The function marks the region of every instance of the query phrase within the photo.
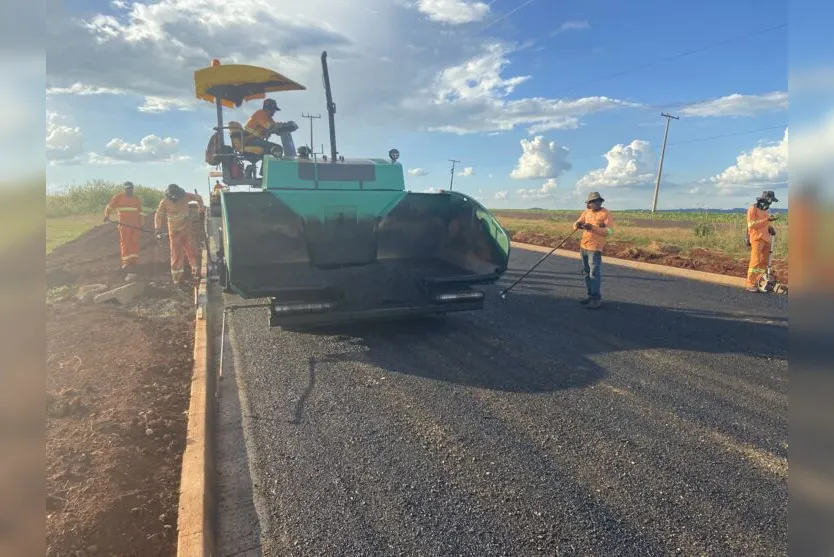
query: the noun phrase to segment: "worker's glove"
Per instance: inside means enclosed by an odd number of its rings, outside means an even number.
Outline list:
[[[577,230],[581,229],[584,227],[584,223],[582,222],[578,222],[574,223],[574,229]]]
[[[769,227],[768,230],[771,235],[774,236],[776,235],[776,231],[775,228],[771,227]]]
[[[583,226],[584,230],[589,231],[591,231],[593,227],[592,224],[589,223],[585,223]]]
[[[603,223],[598,225],[600,229],[601,228],[606,228],[606,225]]]

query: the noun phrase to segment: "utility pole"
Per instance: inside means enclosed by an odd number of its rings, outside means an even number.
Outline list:
[[[313,133],[313,119],[321,119],[321,114],[316,115],[308,114],[303,114],[302,112],[302,117],[309,119],[310,123],[310,148],[311,152],[314,152]]]
[[[455,167],[455,164],[461,162],[453,159],[449,159],[450,162],[452,162],[451,172],[450,183],[450,191],[454,190],[453,189],[453,183]]]
[[[666,118],[665,132],[659,165],[651,212],[655,213],[657,205],[658,196],[662,171],[669,128],[670,120],[674,119],[678,120],[680,118],[666,113],[661,113],[662,117]]]

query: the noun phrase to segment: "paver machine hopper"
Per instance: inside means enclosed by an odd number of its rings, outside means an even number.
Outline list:
[[[336,150],[335,119],[326,52],[321,57],[329,122],[330,154],[314,154],[312,146],[293,147],[288,125],[277,124],[285,147],[265,153],[242,144],[238,124],[223,125],[223,106],[240,106],[246,100],[263,97],[270,91],[301,90],[305,87],[268,69],[214,64],[194,73],[197,97],[216,104],[218,123],[207,150],[207,163],[221,167],[224,181],[228,186],[249,185],[252,191],[223,191],[220,196],[219,273],[223,288],[247,299],[268,299],[270,326],[318,325],[483,309],[484,293],[476,287],[496,282],[507,269],[510,250],[509,236],[489,211],[469,196],[461,192],[419,193],[407,191],[397,149],[391,149],[386,158],[345,158]],[[232,144],[226,147],[224,131],[229,130]],[[260,173],[250,168],[260,163]]]

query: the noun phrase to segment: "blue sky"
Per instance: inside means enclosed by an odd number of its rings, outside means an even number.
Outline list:
[[[743,207],[762,189],[784,190],[787,182],[788,67],[809,72],[832,67],[830,57],[792,59],[786,27],[761,32],[789,21],[787,2],[757,0],[709,1],[696,4],[655,0],[637,2],[524,0],[366,0],[363,12],[339,0],[311,0],[288,11],[286,3],[269,0],[242,0],[231,5],[210,0],[154,0],[110,2],[66,2],[63,9],[48,13],[47,90],[47,184],[53,188],[92,179],[127,180],[159,187],[174,181],[190,189],[206,187],[209,167],[201,161],[214,119],[214,106],[193,100],[193,71],[217,57],[223,61],[266,65],[307,85],[308,91],[277,94],[281,119],[293,119],[301,126],[295,144],[307,143],[309,127],[301,112],[326,113],[317,57],[325,47],[330,53],[340,151],[347,157],[383,156],[393,146],[400,150],[409,188],[416,192],[448,187],[450,158],[461,160],[454,185],[493,207],[578,207],[589,190],[601,191],[612,208],[649,208],[663,135],[663,110],[681,117],[671,123],[659,207]],[[275,34],[262,44],[248,32],[253,13]],[[255,101],[225,115],[241,121],[260,105]],[[315,120],[316,144],[327,139],[326,120]],[[819,26],[820,16],[802,23]]]

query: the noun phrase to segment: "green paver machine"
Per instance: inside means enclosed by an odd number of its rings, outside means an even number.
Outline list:
[[[194,73],[197,97],[217,105],[217,126],[205,154],[207,163],[221,168],[226,186],[251,185],[251,191],[223,191],[219,197],[218,270],[222,288],[247,299],[269,299],[269,326],[318,325],[483,309],[484,293],[472,287],[496,282],[508,268],[510,238],[489,211],[472,198],[460,192],[416,193],[406,191],[403,170],[397,149],[390,149],[387,158],[346,159],[337,152],[333,104],[327,64],[327,52],[321,58],[329,119],[330,155],[315,155],[311,146],[294,147],[291,134],[295,126],[279,123],[276,133],[282,138],[283,149],[270,148],[268,153],[246,145],[240,124],[223,125],[223,106],[238,107],[246,100],[262,98],[271,91],[304,90],[303,86],[273,71],[251,66],[213,64]],[[224,131],[229,130],[231,145],[225,145]],[[253,169],[259,162],[262,170],[257,176]]]

